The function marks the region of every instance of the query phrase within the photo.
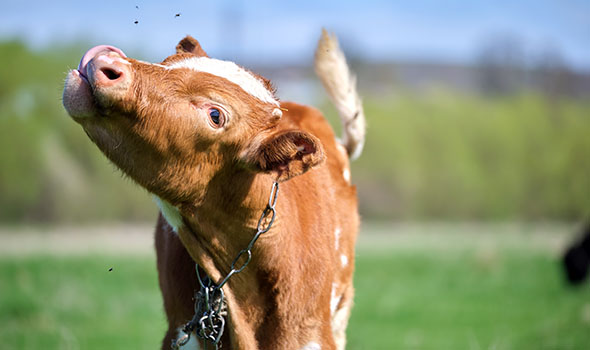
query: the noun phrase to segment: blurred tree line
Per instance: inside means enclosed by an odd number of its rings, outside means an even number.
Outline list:
[[[79,222],[105,220],[145,220],[154,218],[156,211],[147,193],[123,178],[88,139],[82,129],[67,116],[61,104],[61,95],[67,70],[76,66],[78,59],[84,51],[81,47],[56,48],[50,51],[32,52],[20,42],[0,42],[0,134],[0,223],[21,223],[26,222],[49,223]]]
[[[484,40],[477,55],[477,61],[480,90],[489,95],[505,95],[514,94],[528,88],[532,88],[541,93],[549,100],[557,100],[564,96],[571,97],[588,97],[590,78],[589,80],[587,74],[577,74],[571,70],[558,48],[554,46],[545,46],[531,53],[530,47],[527,51],[525,42],[517,36],[506,34],[502,35],[496,35]]]
[[[514,75],[508,74],[508,80],[496,80],[507,68],[496,63],[503,61],[501,57],[491,61],[482,60],[478,69],[484,89],[482,94],[460,91],[444,87],[418,92],[394,84],[393,92],[364,96],[369,128],[364,155],[353,165],[353,182],[357,184],[364,219],[425,220],[578,220],[590,212],[590,137],[590,101],[570,94],[562,94],[551,81],[543,83],[549,90],[533,89],[512,82]],[[0,203],[0,222],[4,224],[154,220],[157,211],[149,195],[117,171],[89,140],[79,125],[70,120],[60,103],[66,69],[75,67],[86,45],[55,48],[41,52],[33,52],[17,41],[0,43]],[[333,121],[336,117],[333,108],[326,103],[323,109]],[[567,86],[567,74],[558,77]]]
[[[363,155],[353,166],[352,174],[358,186],[363,211],[373,217],[411,220],[580,220],[590,213],[590,101],[566,100],[555,106],[541,95],[534,93],[492,98],[456,94],[438,90],[425,95],[403,94],[387,101],[367,99],[365,105],[369,123],[367,142]]]

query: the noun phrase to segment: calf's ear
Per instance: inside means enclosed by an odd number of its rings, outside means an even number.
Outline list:
[[[242,154],[242,158],[249,166],[257,171],[271,174],[280,182],[285,181],[291,178],[304,173],[308,170],[322,163],[325,158],[324,152],[320,141],[314,136],[306,132],[299,130],[289,130],[275,133],[261,140],[255,140]]]
[[[199,57],[209,57],[205,51],[202,48],[200,44],[196,39],[189,35],[188,35],[180,41],[176,47],[176,53],[191,53]]]

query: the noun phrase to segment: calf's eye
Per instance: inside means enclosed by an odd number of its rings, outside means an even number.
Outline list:
[[[217,127],[222,127],[224,122],[224,117],[222,113],[219,109],[215,108],[210,108],[208,111],[209,116],[212,126]]]

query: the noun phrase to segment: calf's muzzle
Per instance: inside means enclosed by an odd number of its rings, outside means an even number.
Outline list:
[[[120,49],[106,45],[101,45],[92,48],[84,54],[77,69],[70,71],[66,80],[63,98],[65,106],[71,116],[81,118],[96,115],[96,105],[110,105],[116,101],[125,98],[133,78],[133,69],[125,54]]]
[[[125,59],[126,57],[122,51],[111,46],[100,45],[91,49],[82,57],[78,70],[81,76],[86,79],[94,89],[107,97],[117,98],[116,94],[127,90],[131,80],[131,64]]]

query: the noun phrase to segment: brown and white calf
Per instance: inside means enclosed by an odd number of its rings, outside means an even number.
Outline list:
[[[343,134],[338,142],[331,127],[317,109],[290,102],[280,102],[275,96],[269,81],[231,62],[209,58],[198,42],[189,36],[180,41],[174,54],[157,65],[129,58],[119,49],[109,46],[91,48],[83,57],[78,68],[68,73],[62,100],[67,111],[105,155],[127,175],[154,195],[161,211],[155,233],[159,279],[169,326],[161,347],[169,350],[171,342],[179,336],[179,329],[193,317],[194,292],[199,289],[195,271],[196,261],[213,281],[219,282],[228,272],[233,259],[251,240],[261,213],[267,204],[272,182],[281,182],[274,226],[254,244],[252,261],[240,274],[234,275],[224,287],[228,311],[228,324],[222,339],[222,349],[286,349],[329,350],[345,348],[345,332],[353,297],[354,247],[359,224],[356,189],[350,182],[349,159],[357,157],[362,149],[365,125],[362,107],[351,75],[335,38],[324,32],[316,52],[315,68],[343,120]],[[201,346],[194,337],[182,349],[197,349]]]

